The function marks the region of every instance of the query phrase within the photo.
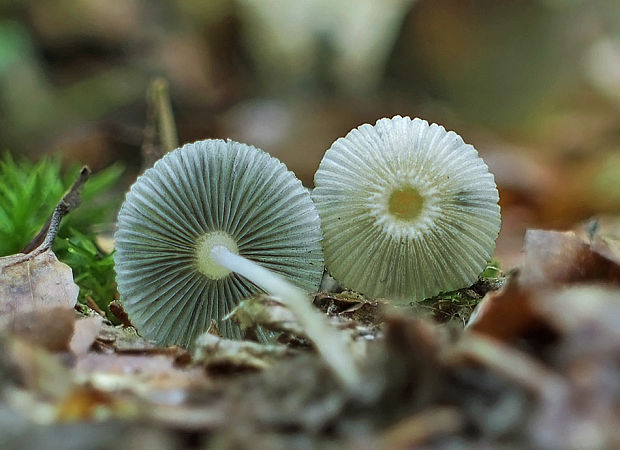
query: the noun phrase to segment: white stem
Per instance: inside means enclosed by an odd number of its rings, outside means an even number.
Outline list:
[[[314,343],[318,351],[343,384],[350,388],[358,388],[360,384],[360,376],[354,361],[349,352],[340,334],[328,324],[324,316],[311,306],[312,302],[306,293],[278,275],[252,261],[234,253],[222,246],[215,246],[211,252],[211,256],[216,262],[230,270],[243,276],[259,287],[276,297],[290,309],[304,329],[308,336]]]

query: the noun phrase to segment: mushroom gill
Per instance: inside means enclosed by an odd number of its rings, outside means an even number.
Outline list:
[[[206,140],[189,144],[166,155],[140,177],[131,188],[118,215],[115,259],[118,287],[122,303],[132,322],[143,335],[162,344],[175,344],[190,347],[197,336],[208,328],[212,319],[216,321],[220,331],[225,337],[240,338],[240,329],[233,322],[221,320],[241,300],[259,291],[256,284],[215,262],[210,256],[213,249],[221,247],[255,262],[290,281],[304,291],[317,291],[323,272],[323,259],[320,243],[321,237],[319,219],[311,199],[299,180],[282,163],[257,148],[232,141]]]
[[[360,375],[343,339],[327,322],[324,316],[313,307],[308,293],[317,291],[323,274],[320,221],[310,196],[299,180],[280,162],[259,149],[232,141],[206,140],[187,145],[168,154],[142,175],[131,188],[118,215],[115,259],[118,288],[123,306],[140,333],[164,345],[175,344],[192,348],[197,336],[206,330],[212,320],[216,321],[222,334],[230,338],[241,338],[240,327],[222,318],[242,299],[250,296],[262,289],[275,296],[291,310],[325,361],[344,385],[352,389],[359,386]]]

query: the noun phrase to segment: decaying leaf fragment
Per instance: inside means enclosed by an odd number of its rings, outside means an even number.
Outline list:
[[[314,304],[319,308],[326,311],[332,325],[340,330],[341,334],[347,345],[348,353],[361,360],[366,357],[369,342],[374,341],[380,334],[380,326],[383,316],[383,300],[367,300],[360,296],[356,297],[351,294],[319,294],[315,297]],[[228,314],[225,318],[236,320],[247,337],[253,337],[258,335],[258,331],[268,330],[274,333],[279,343],[288,343],[296,346],[309,344],[307,332],[290,310],[276,299],[267,295],[259,294],[243,301]]]
[[[555,327],[551,327],[554,315],[561,316],[564,311],[560,306],[553,314],[548,309],[547,297],[553,292],[571,285],[580,285],[586,283],[593,283],[620,286],[620,265],[611,249],[598,239],[591,243],[571,231],[565,232],[541,230],[527,230],[525,242],[525,257],[520,273],[508,281],[502,289],[487,294],[470,319],[468,326],[469,330],[483,333],[498,339],[506,341],[542,332],[555,333]]]
[[[51,352],[67,352],[70,348],[70,343],[73,338],[76,321],[76,314],[74,310],[63,306],[58,306],[51,308],[36,309],[26,312],[22,312],[12,316],[4,318],[4,322],[8,330],[12,336],[41,347]]]
[[[501,290],[487,295],[472,318],[455,354],[475,360],[499,375],[535,394],[528,415],[525,434],[534,448],[617,448],[620,440],[617,424],[617,413],[620,402],[620,335],[618,328],[620,317],[620,260],[613,242],[594,233],[584,237],[574,232],[531,230],[526,234],[525,259],[521,271]]]
[[[303,328],[289,309],[274,298],[264,294],[259,294],[240,302],[231,312],[224,317],[224,320],[234,320],[238,322],[244,333],[252,332],[256,332],[258,326],[274,331],[282,331],[299,336],[305,336]]]
[[[582,282],[605,282],[620,285],[620,263],[611,256],[609,249],[605,248],[602,242],[596,241],[594,245],[583,240],[573,231],[566,232],[542,230],[528,230],[525,237],[525,261],[521,274],[521,283],[528,284],[575,283]]]
[[[345,291],[340,293],[320,293],[315,297],[314,304],[330,315],[336,316],[342,320],[346,320],[370,326],[378,326],[384,321],[384,306],[390,303],[385,299],[368,299],[358,294],[351,291]]]
[[[286,346],[274,344],[267,345],[246,341],[233,340],[219,337],[208,333],[204,333],[196,339],[196,361],[203,363],[210,372],[222,373],[255,371],[267,368],[287,357],[296,354],[294,350]]]
[[[540,305],[541,312],[545,314],[555,329],[560,330],[562,338],[549,354],[547,363],[559,374],[565,378],[568,389],[562,390],[555,389],[547,390],[531,422],[531,432],[537,448],[620,448],[620,431],[618,427],[618,413],[620,406],[620,308],[620,289],[611,286],[591,285],[572,286],[550,293]]]
[[[522,336],[538,326],[540,321],[532,300],[533,292],[521,286],[517,278],[511,278],[502,289],[488,293],[478,305],[471,317],[467,325],[468,330],[481,333],[503,341],[508,341]]]
[[[53,308],[58,307],[73,308],[77,300],[79,289],[73,280],[71,268],[58,260],[50,248],[30,258],[22,254],[0,258],[0,323],[10,322],[16,315],[36,310]]]
[[[74,355],[80,356],[86,354],[98,336],[102,326],[103,318],[97,314],[90,317],[85,317],[75,322],[73,334],[69,343],[69,348]]]

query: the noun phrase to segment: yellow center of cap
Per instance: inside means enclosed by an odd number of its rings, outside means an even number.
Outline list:
[[[410,221],[416,218],[420,215],[424,204],[424,200],[417,190],[409,186],[393,191],[390,195],[388,202],[388,207],[389,213],[398,219],[405,221]]]
[[[224,278],[229,275],[231,271],[218,263],[211,257],[211,252],[215,246],[223,246],[233,253],[238,254],[238,248],[234,239],[229,235],[221,230],[207,233],[199,238],[195,252],[197,269],[208,278],[214,280],[218,280]]]

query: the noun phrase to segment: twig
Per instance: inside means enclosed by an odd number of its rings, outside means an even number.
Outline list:
[[[31,258],[45,251],[50,248],[56,236],[61,221],[63,217],[78,206],[81,202],[81,192],[84,185],[91,173],[89,166],[83,166],[76,180],[70,188],[64,195],[55,208],[51,216],[39,232],[27,246],[22,251],[25,255],[18,262]]]
[[[166,153],[167,153],[178,147],[178,137],[173,113],[170,100],[168,84],[166,80],[162,78],[156,78],[150,82],[147,92],[147,114],[142,149],[144,169],[149,168]]]

